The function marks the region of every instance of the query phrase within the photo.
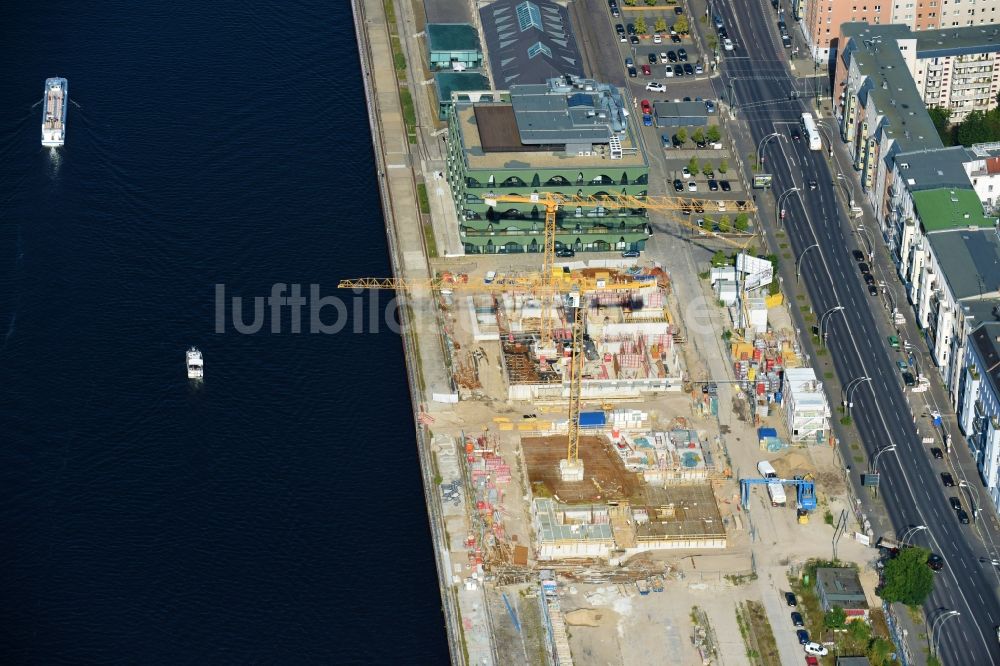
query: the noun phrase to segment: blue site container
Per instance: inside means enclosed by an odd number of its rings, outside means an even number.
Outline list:
[[[594,411],[590,412],[581,412],[579,422],[580,428],[600,428],[606,426],[606,418],[603,411]]]

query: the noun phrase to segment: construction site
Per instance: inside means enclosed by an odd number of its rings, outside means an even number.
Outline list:
[[[808,516],[843,484],[828,468],[829,451],[799,448],[829,442],[829,409],[821,383],[807,367],[780,295],[768,293],[770,262],[742,253],[748,240],[719,238],[738,250],[731,265],[711,269],[697,287],[712,306],[713,334],[692,346],[671,273],[659,265],[620,259],[556,262],[552,243],[542,256],[506,257],[504,269],[453,261],[430,281],[414,282],[392,278],[343,281],[340,286],[429,291],[433,296],[454,390],[452,411],[421,414],[421,422],[434,436],[434,470],[449,548],[447,569],[467,621],[497,630],[497,613],[515,618],[537,614],[542,633],[534,636],[519,620],[515,640],[524,646],[544,644],[567,659],[572,643],[564,626],[585,617],[584,625],[605,632],[607,622],[594,620],[595,607],[618,608],[685,579],[690,568],[740,577],[754,575],[753,525],[746,511],[759,502],[774,514],[767,521],[793,534],[823,528]],[[808,501],[773,507],[754,466],[766,457]],[[559,205],[594,204],[594,200],[546,195],[547,213]],[[723,364],[710,371],[704,357],[709,338]],[[586,599],[571,598],[577,588],[588,590]]]

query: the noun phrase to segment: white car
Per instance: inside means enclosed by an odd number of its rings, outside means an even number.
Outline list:
[[[667,64],[669,61],[668,57],[666,52],[662,52],[659,54],[659,58],[660,64]]]
[[[686,165],[682,170],[682,177],[686,180],[692,177],[692,173],[691,172]]]
[[[662,42],[662,38],[660,34],[658,33],[654,33],[653,38],[653,43],[655,44],[659,44]]]
[[[646,85],[645,90],[653,92],[666,92],[667,88],[666,88],[665,84],[657,82],[651,82]]]
[[[672,67],[668,66],[667,66],[664,73],[664,77],[667,78],[672,78],[674,77],[674,73]]]
[[[691,192],[697,192],[697,184],[694,180],[690,180],[688,183],[688,191]]]
[[[814,642],[810,642],[803,645],[804,649],[807,654],[818,656],[826,656],[828,653],[828,649],[818,643]]]
[[[734,49],[734,45],[731,39],[727,38],[725,38],[723,42],[724,49],[727,51],[733,51]]]

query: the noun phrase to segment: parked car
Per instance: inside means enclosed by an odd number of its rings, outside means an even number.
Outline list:
[[[796,631],[796,635],[798,640],[801,645],[805,645],[810,642],[808,631],[804,629],[800,629]]]
[[[633,66],[631,66],[627,68],[628,77],[632,78],[636,78],[638,75],[638,70]]]
[[[563,247],[556,251],[556,256],[562,258],[567,258],[575,256],[575,249]]]
[[[692,179],[693,180],[689,180],[687,186],[688,192],[697,192],[698,188],[697,187],[697,183],[696,181]]]
[[[667,52],[667,58],[668,62],[672,63],[676,63],[678,60],[677,55],[675,51],[672,50]]]
[[[969,524],[970,521],[967,513],[964,509],[960,509],[956,511],[956,515],[958,519],[961,524]]]
[[[639,45],[640,43],[639,37],[635,34],[631,34],[629,37],[629,42],[633,45]]]
[[[673,32],[672,31],[670,38],[672,43],[681,43],[681,39],[679,35]]]
[[[652,115],[648,114],[643,114],[643,125],[649,127],[653,126],[653,119]]]
[[[870,269],[868,265],[866,263],[862,262],[858,264],[858,268],[860,273],[865,274],[870,273]]]
[[[636,29],[634,23],[628,23],[626,27],[628,35],[635,35],[636,33]]]
[[[691,172],[687,166],[686,166],[682,168],[682,175],[685,180],[690,178],[692,177],[692,173]]]
[[[652,114],[652,109],[650,101],[647,99],[643,99],[640,103],[641,109],[644,114]]]
[[[702,64],[699,62],[695,64],[694,68],[695,74],[700,75],[704,73],[704,69]]]
[[[650,53],[647,55],[647,59],[650,65],[654,65],[657,64],[657,55],[654,53]]]
[[[804,622],[801,613],[792,611],[790,615],[794,627],[804,627]]]
[[[939,448],[935,447],[930,449],[930,452],[933,458],[939,460],[943,459],[943,451]]]
[[[953,478],[951,474],[946,472],[940,474],[944,487],[954,487],[955,483]]]
[[[641,67],[643,75],[647,76],[651,76],[651,69],[649,65],[644,63]]]
[[[787,607],[797,607],[797,599],[794,593],[790,592],[786,592],[784,595]]]
[[[652,40],[654,44],[658,44],[662,43],[662,36],[658,33],[654,33],[653,38],[653,40]]]
[[[680,15],[684,13],[683,8],[679,6],[675,6],[674,11],[676,15]]]
[[[634,62],[632,58],[633,57],[626,57],[624,61],[626,67],[630,67],[634,66]]]
[[[691,64],[686,62],[683,66],[684,71],[686,75],[693,76],[694,74],[694,70]]]
[[[912,387],[916,386],[916,382],[914,376],[909,372],[903,372],[902,375],[903,380],[906,387]]]
[[[734,45],[732,40],[727,37],[723,39],[723,46],[726,51],[734,51]]]
[[[673,67],[673,72],[676,77],[681,77],[684,75],[684,71],[682,66],[678,64]]]
[[[953,496],[948,498],[949,504],[953,510],[957,511],[962,509],[961,501],[956,497]]]
[[[729,181],[727,180],[721,180],[720,182],[720,186],[722,191],[727,192],[731,191],[731,186]]]
[[[712,100],[705,100],[705,104],[707,113],[712,114],[716,113],[716,103]]]
[[[659,58],[660,64],[666,64],[670,61],[668,57],[667,52],[662,52],[659,54]]]
[[[672,67],[668,66],[665,69],[664,75],[666,78],[670,78],[674,77],[674,73]]]
[[[685,48],[681,48],[677,50],[677,56],[681,62],[688,62],[688,55]]]
[[[636,250],[626,250],[621,253],[622,258],[636,258],[640,257],[640,251]]]
[[[891,348],[898,351],[900,348],[900,341],[898,336],[894,335],[891,335],[887,338]]]
[[[647,91],[656,92],[666,92],[666,85],[662,83],[658,82],[648,82],[645,88]]]
[[[675,192],[682,192],[684,191],[684,187],[683,182],[679,179],[675,179],[673,182],[673,187],[674,185]]]
[[[868,288],[868,292],[870,296],[876,296],[878,295],[878,291],[877,287],[869,283]]]
[[[803,646],[806,653],[811,655],[822,656],[826,656],[828,653],[828,649],[818,643],[814,642],[810,642]]]
[[[709,190],[714,192],[719,190],[718,182],[717,181],[713,179],[709,179],[708,182],[708,186]]]
[[[856,249],[852,251],[852,255],[857,262],[863,262],[865,258],[865,254],[861,251]]]
[[[819,662],[817,658],[811,655],[806,655],[806,666],[819,666]]]

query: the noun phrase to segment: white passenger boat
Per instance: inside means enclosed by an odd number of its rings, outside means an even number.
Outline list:
[[[204,378],[204,362],[202,352],[196,348],[193,347],[186,352],[186,360],[187,374],[188,378],[196,380]]]
[[[63,146],[65,141],[66,120],[68,100],[68,82],[66,78],[56,77],[45,80],[45,95],[42,122],[42,129],[41,142],[43,146],[56,147]]]

